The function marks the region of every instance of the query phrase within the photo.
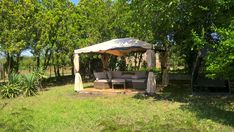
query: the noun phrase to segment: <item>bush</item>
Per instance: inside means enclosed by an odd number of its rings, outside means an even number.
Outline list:
[[[0,92],[3,98],[14,98],[22,94],[25,96],[33,96],[37,94],[39,87],[40,89],[42,79],[43,77],[43,71],[39,69],[35,71],[32,74],[22,75],[14,73],[10,74],[9,77],[9,81],[6,85],[2,86],[1,92]]]
[[[1,92],[2,98],[14,98],[20,95],[21,91],[20,86],[15,84],[8,84],[1,87]]]
[[[8,78],[8,83],[5,85],[1,86],[1,90],[0,92],[2,96],[2,98],[14,98],[20,95],[22,90],[21,89],[21,77],[20,75],[15,73],[11,73]]]
[[[25,96],[32,96],[36,95],[38,91],[41,86],[41,82],[43,77],[44,77],[43,72],[44,71],[40,68],[36,70],[31,74],[26,75],[22,75],[22,81],[23,81],[21,85],[22,85],[22,89],[24,97]]]
[[[19,74],[13,72],[13,73],[10,74],[8,78],[8,84],[16,84],[20,85],[22,81],[22,76]]]
[[[23,80],[22,87],[22,91],[24,96],[32,96],[37,94],[39,86],[39,77],[34,74],[31,74],[22,76],[23,77],[22,80]]]

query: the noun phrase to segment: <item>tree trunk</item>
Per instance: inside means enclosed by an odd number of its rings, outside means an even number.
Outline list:
[[[61,77],[60,70],[60,68],[58,64],[57,65],[57,70],[56,68],[57,72],[57,77]]]
[[[7,72],[9,76],[13,71],[13,65],[14,61],[12,56],[8,53],[7,54],[7,64],[6,62],[7,66]]]
[[[118,70],[125,71],[126,71],[126,61],[124,56],[122,56],[121,59],[120,69]]]
[[[60,73],[59,60],[59,56],[60,55],[56,54],[56,64],[57,70],[56,68],[57,73],[57,77],[60,77],[61,76]]]
[[[198,53],[197,55],[198,51],[196,48],[192,51],[189,50],[187,53],[184,54],[186,55],[185,60],[186,64],[186,68],[188,71],[188,73],[192,74],[193,68],[197,58]]]
[[[70,56],[71,68],[71,72],[72,76],[76,75],[74,73],[74,60],[73,62],[74,56],[72,55]]]
[[[54,73],[55,77],[57,77],[57,73],[56,66],[54,63],[53,67],[54,65]]]
[[[50,79],[51,77],[51,64],[49,67],[50,75]]]
[[[50,63],[50,60],[52,55],[51,50],[49,54],[49,49],[47,49],[45,55],[46,59],[45,57],[43,69],[46,70]]]
[[[40,54],[36,55],[36,66],[38,70],[40,66],[40,55],[38,55]]]
[[[138,65],[137,70],[139,70],[141,66],[142,58],[143,56],[141,52],[140,55]]]
[[[137,61],[138,57],[137,53],[134,53],[134,70],[137,70]]]
[[[160,54],[161,67],[162,79],[162,85],[164,86],[168,86],[169,82],[169,77],[168,72],[169,66],[168,68],[169,52],[167,51],[163,52]]]
[[[7,55],[6,59],[7,59],[6,65],[7,69],[6,67],[7,74],[8,74],[12,73],[10,71],[10,62],[11,64],[10,60],[10,56],[8,52]]]
[[[20,54],[17,54],[15,66],[15,72],[18,73],[19,71],[19,66],[20,58]]]

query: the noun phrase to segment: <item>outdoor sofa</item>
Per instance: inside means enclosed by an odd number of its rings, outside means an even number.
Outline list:
[[[124,81],[124,85],[123,87],[131,88],[138,89],[146,89],[147,79],[147,72],[143,71],[107,71],[105,72],[94,72],[95,79],[94,84],[94,88],[104,89],[109,88],[113,88],[113,83],[119,84],[118,83],[118,81]]]

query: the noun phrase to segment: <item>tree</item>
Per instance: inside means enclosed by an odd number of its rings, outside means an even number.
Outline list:
[[[193,68],[193,62],[194,64],[199,49],[196,43],[194,43],[192,32],[197,32],[195,33],[202,37],[202,33],[205,32],[206,34],[210,34],[214,32],[213,27],[227,27],[230,23],[230,18],[232,18],[233,14],[233,1],[229,0],[214,0],[200,1],[188,0],[184,0],[180,2],[176,11],[178,15],[177,26],[178,27],[176,31],[175,30],[174,38],[177,44],[178,51],[180,51],[181,56],[184,56],[188,69],[189,73],[191,73]]]
[[[167,84],[168,86],[168,73],[169,67],[168,63],[170,52],[171,46],[173,46],[174,42],[173,35],[177,27],[176,26],[176,19],[177,21],[179,15],[175,14],[178,6],[178,1],[171,1],[153,0],[155,1],[149,0],[142,1],[140,0],[136,0],[131,2],[132,8],[131,6],[132,12],[132,27],[131,35],[140,39],[156,44],[161,45],[165,51],[161,53],[161,64],[162,80],[162,84],[166,86]]]
[[[225,28],[219,28],[215,29],[214,28],[215,32],[211,34],[210,38],[207,38],[207,36],[203,34],[202,36],[198,36],[197,34],[194,34],[194,40],[199,47],[199,49],[201,49],[205,47],[209,49],[207,56],[205,58],[205,71],[206,75],[210,78],[232,79],[233,79],[234,67],[233,68],[234,63],[234,22],[233,20],[229,27]]]
[[[5,54],[7,59],[7,63],[6,64],[8,68],[8,73],[11,73],[14,69],[17,73],[18,72],[19,68],[20,55],[21,53],[29,43],[30,29],[29,31],[30,27],[29,25],[31,17],[33,10],[33,4],[29,1],[17,1],[1,0],[0,3],[0,13],[1,11],[0,20],[0,39],[1,49]]]

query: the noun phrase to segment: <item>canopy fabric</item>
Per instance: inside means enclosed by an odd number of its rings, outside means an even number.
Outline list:
[[[117,56],[123,56],[129,54],[130,52],[137,51],[141,51],[143,52],[149,49],[152,49],[152,45],[146,42],[131,38],[121,38],[119,39],[115,39],[101,43],[87,47],[75,50],[75,54],[86,53],[103,53],[111,54]]]
[[[79,55],[77,54],[75,54],[74,59],[74,65],[75,79],[75,89],[74,90],[78,92],[82,90],[83,90],[83,85],[81,76],[79,72]]]

